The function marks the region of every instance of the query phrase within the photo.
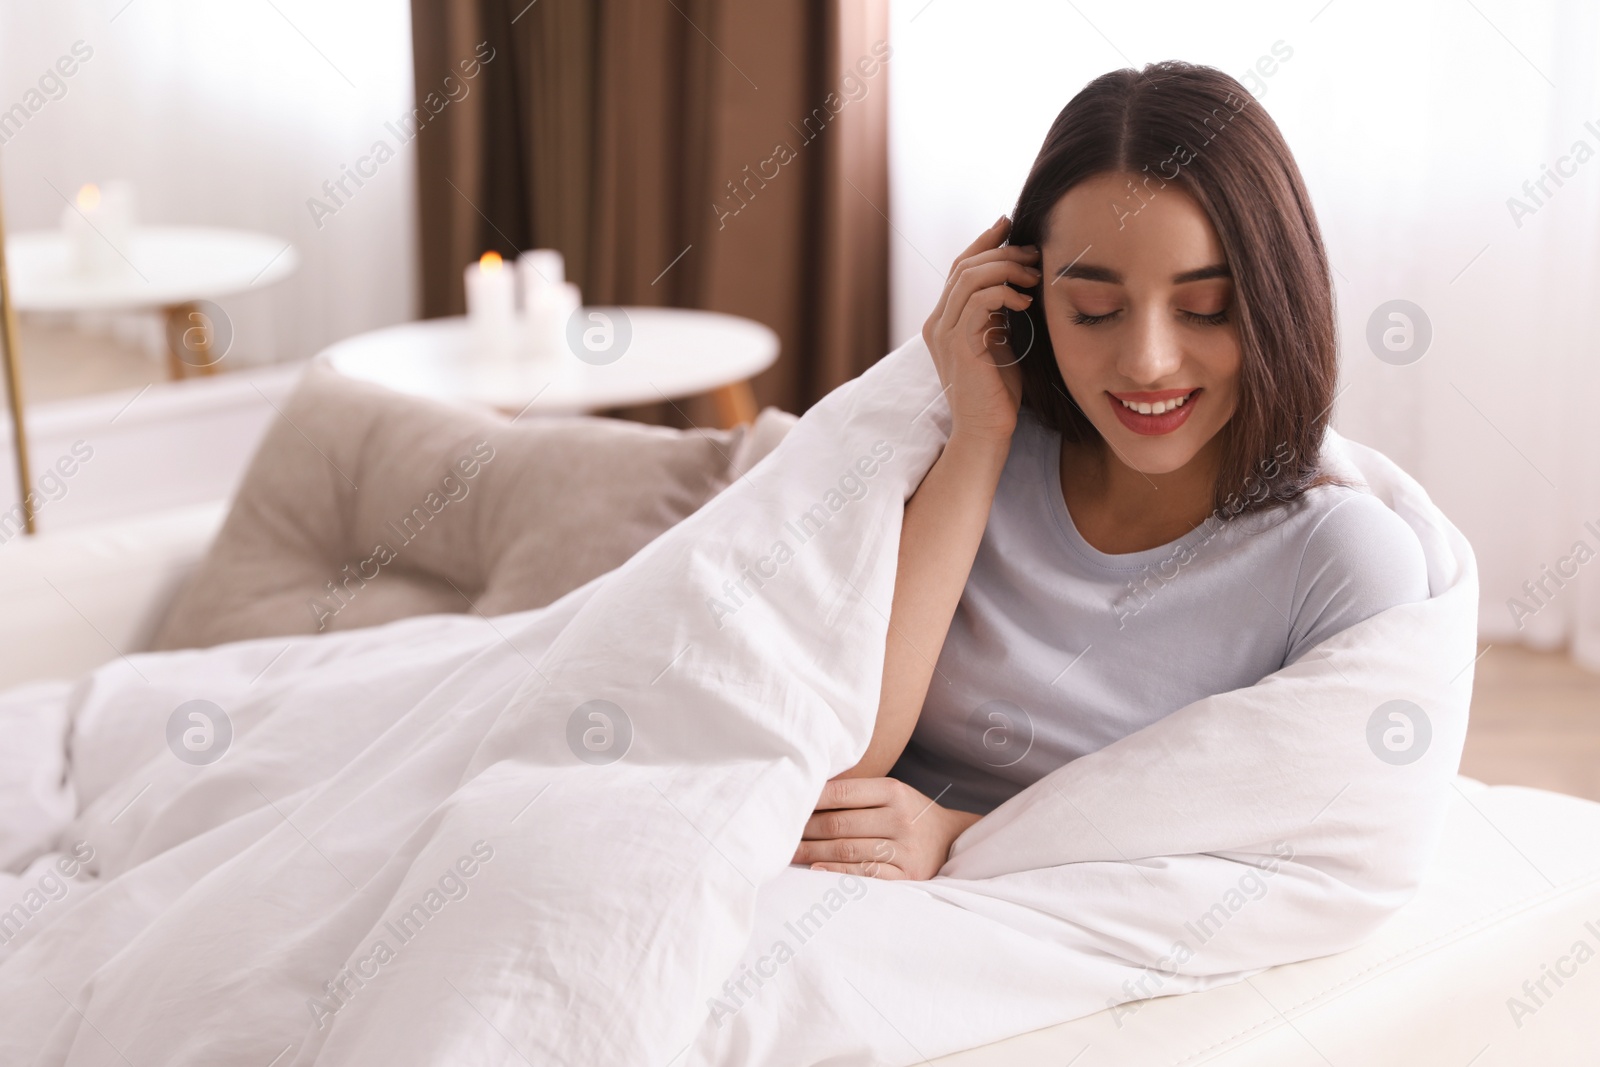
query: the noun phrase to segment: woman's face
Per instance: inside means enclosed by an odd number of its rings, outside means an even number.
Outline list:
[[[1128,187],[1129,174],[1103,174],[1079,183],[1057,202],[1047,219],[1042,250],[1042,306],[1059,369],[1069,393],[1124,464],[1145,474],[1164,474],[1183,468],[1214,438],[1235,411],[1241,362],[1231,277],[1219,241],[1205,213],[1176,181],[1143,190],[1143,204]]]

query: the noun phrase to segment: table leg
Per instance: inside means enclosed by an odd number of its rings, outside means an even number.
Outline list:
[[[712,391],[711,395],[716,407],[719,419],[724,428],[753,422],[758,414],[758,406],[751,384],[747,380],[720,387]]]
[[[189,302],[168,307],[166,311],[166,333],[168,341],[168,361],[169,375],[174,379],[186,378],[192,369],[203,375],[215,375],[217,362],[212,358],[213,325],[207,320],[198,303]]]

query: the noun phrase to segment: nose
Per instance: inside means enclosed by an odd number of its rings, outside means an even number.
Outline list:
[[[1169,380],[1183,363],[1182,340],[1172,319],[1160,309],[1152,307],[1140,314],[1133,316],[1117,358],[1117,370],[1132,384],[1143,387],[1156,387]]]

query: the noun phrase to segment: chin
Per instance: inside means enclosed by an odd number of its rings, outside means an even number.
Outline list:
[[[1170,474],[1183,469],[1198,455],[1204,442],[1175,442],[1155,444],[1145,440],[1130,444],[1120,440],[1113,440],[1121,460],[1130,467],[1140,473],[1152,476]]]
[[[1194,461],[1215,436],[1220,427],[1214,429],[1186,426],[1165,437],[1151,437],[1130,432],[1119,424],[1105,425],[1095,422],[1095,429],[1112,447],[1114,456],[1131,469],[1149,476],[1165,475],[1180,471]]]

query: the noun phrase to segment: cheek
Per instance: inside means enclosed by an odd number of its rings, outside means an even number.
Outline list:
[[[1106,347],[1095,331],[1084,329],[1073,324],[1071,320],[1074,313],[1063,300],[1046,309],[1046,325],[1055,359],[1063,381],[1076,393],[1076,382],[1093,378],[1099,373],[1098,369],[1106,358],[1101,351]]]
[[[1065,371],[1065,364],[1070,361],[1077,366],[1100,358],[1099,353],[1109,351],[1112,331],[1082,327],[1073,321],[1077,314],[1095,314],[1092,310],[1076,307],[1063,297],[1049,302],[1045,309],[1045,323],[1052,346]]]
[[[1230,330],[1219,336],[1206,354],[1208,372],[1219,381],[1227,384],[1229,391],[1236,394],[1242,367],[1242,352],[1236,333]]]
[[[1235,334],[1229,331],[1220,335],[1196,355],[1203,366],[1205,375],[1215,396],[1221,403],[1212,405],[1211,416],[1218,428],[1236,413],[1240,392],[1240,378],[1242,367],[1242,353]]]
[[[1217,391],[1236,391],[1242,367],[1242,350],[1236,326],[1230,323],[1222,326],[1190,329],[1184,341],[1185,361],[1191,370]]]

